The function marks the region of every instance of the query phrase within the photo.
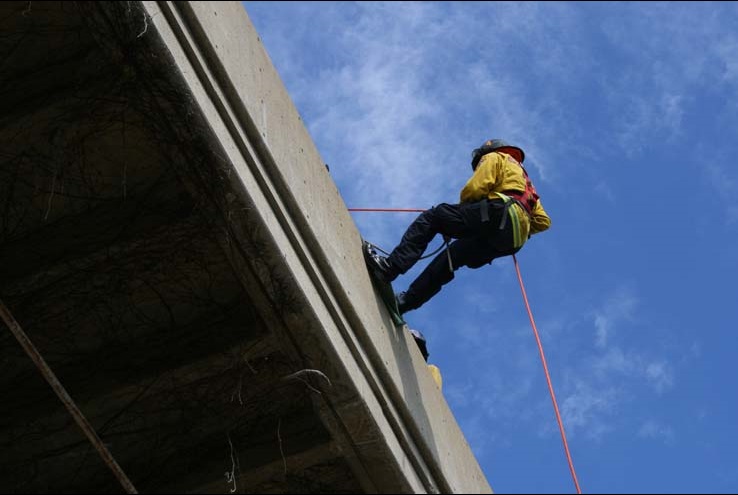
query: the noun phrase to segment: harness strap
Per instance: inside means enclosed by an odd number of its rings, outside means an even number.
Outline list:
[[[445,235],[443,236],[444,244],[446,247],[446,251],[448,262],[449,269],[452,276],[453,278],[454,268],[451,256],[449,242],[451,238]]]
[[[481,203],[481,222],[484,223],[489,222],[490,218],[489,217],[489,207],[488,202],[489,200],[485,198]]]
[[[506,225],[509,212],[508,210],[513,203],[513,201],[506,201],[504,204],[502,217],[500,222],[499,229],[500,230],[504,230],[504,229]]]
[[[518,204],[521,208],[530,218],[530,214],[521,201],[516,198],[509,197],[503,194],[504,209],[502,217],[499,228],[500,230],[504,230],[507,220],[509,212],[509,208],[514,204]]]

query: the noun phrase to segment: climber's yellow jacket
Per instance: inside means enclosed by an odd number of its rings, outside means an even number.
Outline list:
[[[482,157],[474,173],[460,193],[460,202],[476,202],[484,198],[493,199],[499,198],[508,202],[509,198],[502,192],[512,190],[525,191],[526,185],[526,179],[522,166],[511,156],[503,152],[496,151],[487,154]],[[530,216],[520,205],[514,204],[509,209],[509,215],[513,225],[515,247],[521,247],[531,235],[544,231],[550,227],[551,221],[538,199],[532,210]]]

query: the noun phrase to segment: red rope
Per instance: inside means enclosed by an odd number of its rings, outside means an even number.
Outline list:
[[[349,211],[360,212],[422,212],[427,211],[424,209],[407,209],[385,208],[348,208]]]
[[[532,326],[542,362],[549,390],[553,404],[569,467],[576,488],[577,494],[582,494],[570,452],[562,421],[551,380],[541,341],[530,307],[524,286],[517,258],[513,255],[514,262],[523,297],[530,321]]]

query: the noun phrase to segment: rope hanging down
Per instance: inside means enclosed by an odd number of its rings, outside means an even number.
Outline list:
[[[539,334],[532,314],[523,282],[517,258],[513,255],[514,264],[516,269],[518,279],[526,308],[534,333],[547,382],[564,448],[571,475],[573,479],[577,494],[582,493],[572,459],[554,391],[543,348]],[[423,209],[404,209],[382,208],[349,208],[348,211],[389,212],[421,212],[426,211]]]
[[[533,330],[538,347],[544,370],[550,394],[553,404],[562,440],[571,474],[578,494],[582,494],[571,456],[562,421],[551,380],[540,337],[534,321],[524,286],[518,262],[516,257],[513,253],[513,258],[524,301]]]

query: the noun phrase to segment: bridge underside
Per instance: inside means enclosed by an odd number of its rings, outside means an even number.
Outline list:
[[[360,235],[240,2],[145,2],[0,2],[0,296],[139,492],[350,493],[485,493],[491,490],[406,327],[396,327],[373,288],[362,259]],[[109,493],[123,490],[14,337],[0,323],[0,492]]]
[[[130,25],[147,30],[142,10],[75,5],[70,2],[5,2],[0,5],[0,241],[0,296],[140,491],[173,493],[208,488],[218,492],[233,487],[253,493],[358,492],[361,488],[313,407],[316,375],[305,374],[299,357],[263,317],[263,301],[255,302],[245,287],[259,282],[242,267],[234,267],[229,249],[245,250],[237,255],[258,262],[265,255],[255,246],[229,244],[229,234],[211,195],[220,194],[205,130],[193,115],[192,103],[168,75],[166,66],[152,63],[157,54],[141,35],[138,55],[121,52],[132,45],[117,44]],[[0,486],[11,492],[116,492],[121,488],[10,332],[0,331],[0,366]],[[235,482],[229,483],[224,474],[235,472]]]

